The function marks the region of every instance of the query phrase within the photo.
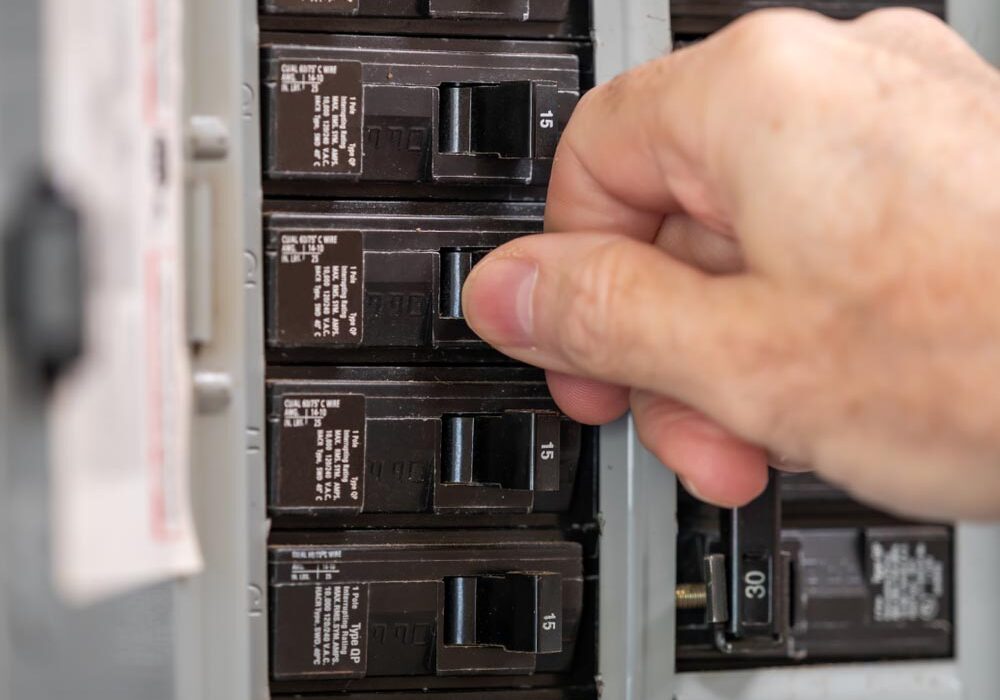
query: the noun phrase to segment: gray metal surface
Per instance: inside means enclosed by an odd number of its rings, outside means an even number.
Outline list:
[[[639,444],[633,420],[629,417],[601,430],[600,495],[602,522],[600,596],[599,670],[604,698],[627,700],[668,700],[673,697],[674,671],[674,610],[676,519],[676,481],[674,476]]]
[[[674,607],[676,515],[676,484],[674,476],[640,445],[630,416],[601,430],[600,505],[602,519],[599,666],[603,698],[614,700],[668,700],[673,697],[674,659]],[[670,46],[669,7],[667,0],[594,0],[597,82],[605,82],[628,68],[667,52]]]
[[[260,606],[251,610],[250,647],[251,700],[262,700],[269,697],[268,627],[267,614],[267,534],[269,527],[266,502],[266,469],[264,447],[264,432],[266,425],[264,384],[265,370],[264,347],[264,325],[261,132],[258,87],[260,83],[257,0],[239,0],[239,49],[241,57],[240,101],[242,162],[243,259],[246,263],[244,283],[244,339],[246,347],[244,374],[246,387],[244,424],[246,428],[245,452],[249,491],[248,574],[252,589],[259,598]]]
[[[957,546],[957,634],[958,669],[962,681],[965,700],[994,700],[1000,696],[1000,655],[997,642],[1000,629],[1000,600],[997,595],[997,583],[1000,578],[1000,525],[966,524],[958,527]]]
[[[594,35],[596,46],[596,74],[598,83],[605,82],[627,69],[669,52],[672,41],[670,31],[670,0],[594,0]]]
[[[5,314],[0,315],[0,363],[0,700],[14,698],[14,621],[12,613],[17,602],[15,590],[17,567],[13,558],[19,534],[14,506],[19,499],[14,487],[20,488],[21,472],[25,469],[43,470],[43,425],[38,387],[18,380],[19,368],[10,352]],[[39,68],[35,67],[39,53],[38,10],[36,3],[16,0],[2,0],[0,7],[4,20],[0,25],[0,155],[0,219],[0,262],[2,262],[5,227],[11,214],[15,188],[26,165],[37,160],[39,148],[37,129]],[[0,309],[5,308],[4,285],[0,276]],[[22,465],[18,474],[14,472],[15,465]]]
[[[929,662],[820,666],[789,669],[766,669],[752,671],[678,674],[675,692],[677,700],[954,700],[963,699],[961,683],[953,663]]]
[[[263,312],[256,284],[260,224],[259,139],[256,135],[256,62],[256,0],[186,0],[188,60],[186,80],[193,139],[189,175],[193,223],[208,236],[195,247],[208,259],[191,260],[191,269],[201,284],[197,296],[203,304],[192,309],[198,322],[192,329],[199,344],[195,357],[195,387],[201,410],[193,423],[192,489],[196,523],[205,560],[204,573],[178,585],[181,626],[175,640],[179,686],[178,700],[261,700],[267,696],[265,542],[266,538],[264,475],[262,460],[262,334],[252,321]]]
[[[988,60],[1000,68],[1000,3],[995,0],[947,0],[947,15],[949,23],[954,27]]]

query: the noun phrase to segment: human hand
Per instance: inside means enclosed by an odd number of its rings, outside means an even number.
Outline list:
[[[606,423],[632,408],[642,441],[698,496],[724,506],[743,504],[763,489],[770,454],[810,467],[863,499],[896,511],[928,517],[987,517],[1000,515],[1000,77],[940,21],[917,11],[883,10],[843,24],[801,11],[779,10],[750,15],[700,44],[658,59],[588,93],[561,140],[549,191],[545,234],[518,240],[495,251],[471,273],[464,292],[466,318],[483,338],[514,358],[546,368],[553,396],[566,413],[583,422]]]

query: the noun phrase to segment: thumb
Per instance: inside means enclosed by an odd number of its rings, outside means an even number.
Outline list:
[[[657,247],[619,234],[559,233],[520,238],[498,249],[474,268],[464,288],[463,301],[466,320],[482,338],[511,357],[550,370],[650,391],[675,398],[727,424],[729,418],[756,413],[752,407],[738,405],[752,400],[744,376],[745,358],[765,351],[775,340],[770,288],[749,274],[713,277],[681,263]],[[729,425],[740,432],[759,432],[751,426]]]

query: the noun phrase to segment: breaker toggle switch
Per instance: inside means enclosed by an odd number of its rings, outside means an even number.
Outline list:
[[[539,654],[553,654],[562,652],[562,578],[557,573],[512,573],[500,576],[458,577],[445,579],[445,644],[451,646],[499,646],[509,651]]]
[[[446,84],[441,87],[441,149],[443,153],[474,155],[496,155],[502,158],[533,158],[533,84],[527,80],[494,84]]]
[[[514,81],[491,84],[450,83],[442,85],[440,91],[440,149],[443,154],[493,156],[505,159],[551,158],[554,154],[557,139],[556,130],[556,112],[558,93],[555,83]]]
[[[569,10],[569,0],[428,0],[427,14],[432,18],[507,21],[562,21],[567,18]]]
[[[453,319],[464,319],[462,308],[462,288],[473,267],[487,255],[489,249],[473,249],[471,250],[446,250],[441,253],[441,281],[440,302],[442,318]]]
[[[721,511],[720,529],[725,560],[729,601],[728,620],[716,636],[716,646],[725,653],[734,654],[779,648],[788,643],[787,556],[781,550],[781,505],[778,480],[772,470],[767,488],[758,498],[743,507]]]
[[[490,485],[505,489],[541,492],[559,491],[561,458],[561,419],[557,413],[509,412],[502,415],[466,416],[453,416],[445,419],[443,434],[443,457],[442,480],[445,484],[468,485]]]

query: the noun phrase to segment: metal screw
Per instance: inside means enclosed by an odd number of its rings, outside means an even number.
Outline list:
[[[675,590],[675,594],[676,608],[684,610],[705,609],[708,604],[708,593],[706,584],[679,584]]]

